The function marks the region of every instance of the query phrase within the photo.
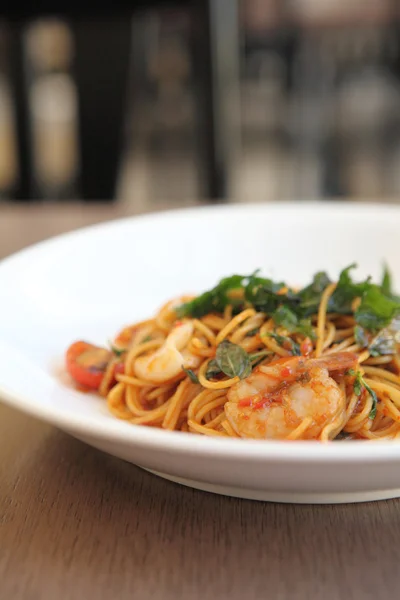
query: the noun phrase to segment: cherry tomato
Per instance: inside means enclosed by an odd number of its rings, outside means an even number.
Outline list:
[[[77,383],[87,388],[97,390],[101,383],[105,371],[109,362],[113,357],[112,352],[104,348],[99,347],[83,341],[77,341],[70,346],[66,353],[66,367],[68,372]],[[116,372],[123,372],[123,363],[121,363],[122,367],[122,371],[119,370],[120,362],[116,367]]]

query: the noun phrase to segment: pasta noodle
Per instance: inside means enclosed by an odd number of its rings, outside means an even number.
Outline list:
[[[296,292],[283,285],[278,289],[267,293],[266,284],[257,283],[258,287],[248,288],[250,279],[234,288],[231,295],[220,296],[208,309],[205,301],[201,311],[193,305],[190,312],[182,316],[180,306],[189,307],[194,299],[189,297],[165,304],[153,318],[127,327],[116,337],[113,350],[105,350],[100,368],[96,354],[101,349],[87,345],[74,353],[71,347],[67,354],[67,367],[76,381],[105,397],[110,411],[114,416],[134,424],[211,436],[293,440],[314,439],[325,441],[342,438],[375,440],[400,438],[400,381],[397,342],[387,336],[398,313],[396,308],[379,330],[360,326],[367,294],[383,293],[383,286],[356,288],[345,288],[342,275],[338,282],[327,282],[310,301],[304,289]],[[274,299],[272,310],[260,310],[260,301],[248,299],[248,289],[266,290],[266,302]],[[346,312],[339,303],[346,289],[352,304]],[[382,354],[373,349],[383,332],[386,336],[381,343]],[[312,302],[316,303],[308,314],[304,308]],[[298,315],[301,308],[306,316]],[[392,344],[388,352],[388,339]]]

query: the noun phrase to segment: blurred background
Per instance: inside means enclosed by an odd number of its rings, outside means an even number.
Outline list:
[[[171,2],[158,9],[150,2],[136,10],[94,17],[41,11],[18,15],[0,8],[0,199],[14,202],[95,201],[127,203],[139,209],[186,205],[208,199],[215,201],[258,201],[323,198],[400,199],[400,8],[398,0],[203,0],[197,2]]]

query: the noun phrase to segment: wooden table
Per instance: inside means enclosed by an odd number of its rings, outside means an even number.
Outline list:
[[[384,600],[399,597],[400,527],[400,500],[359,505],[307,506],[260,503],[222,497],[189,489],[167,482],[131,465],[103,454],[46,425],[0,405],[0,599],[5,600],[132,600],[220,599],[239,600],[267,599]],[[26,244],[66,229],[124,214],[127,209],[115,207],[65,208],[40,207],[9,209],[0,206],[0,257]]]

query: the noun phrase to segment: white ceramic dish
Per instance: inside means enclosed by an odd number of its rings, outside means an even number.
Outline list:
[[[212,286],[220,277],[235,272],[250,272],[259,267],[266,273],[296,283],[305,283],[316,270],[325,269],[334,277],[341,268],[356,260],[360,264],[359,274],[379,276],[384,258],[391,265],[396,281],[400,283],[400,209],[383,205],[287,203],[251,206],[243,205],[185,210],[117,221],[75,232],[44,242],[3,261],[0,266],[0,398],[14,407],[49,422],[91,445],[177,482],[218,493],[262,500],[315,503],[366,501],[400,496],[400,443],[338,442],[324,445],[313,442],[263,442],[211,438],[129,425],[109,415],[103,400],[70,389],[62,373],[62,359],[65,348],[77,337],[103,343],[123,325],[150,315],[167,299],[183,292],[197,292]]]

